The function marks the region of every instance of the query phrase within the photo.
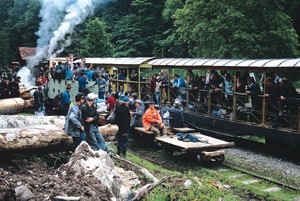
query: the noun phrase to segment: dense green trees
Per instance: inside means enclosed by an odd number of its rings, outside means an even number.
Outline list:
[[[178,27],[177,31],[179,32],[182,39],[189,44],[189,50],[191,54],[196,57],[233,58],[268,58],[273,57],[277,58],[294,57],[298,55],[297,49],[298,45],[296,32],[292,27],[291,20],[283,11],[283,5],[281,0],[255,0],[250,1],[226,0],[187,0],[184,8],[177,11],[175,15],[176,19],[175,23]]]
[[[117,0],[97,8],[93,16],[84,24],[77,26],[75,31],[72,35],[68,35],[72,40],[72,45],[66,48],[66,52],[71,52],[78,56],[113,56],[117,57],[124,56],[128,57],[133,56],[180,57],[237,58],[290,58],[299,56],[299,44],[294,26],[300,32],[300,27],[289,18],[299,19],[298,9],[300,5],[300,0],[251,0],[245,1],[229,0]],[[13,60],[18,58],[18,47],[23,46],[35,47],[37,38],[35,34],[40,23],[39,12],[41,5],[39,0],[0,0],[0,6],[5,9],[0,10],[0,66],[7,65]]]
[[[112,55],[114,51],[112,43],[110,41],[110,36],[105,30],[105,23],[99,20],[99,18],[96,18],[92,20],[89,20],[86,24],[84,32],[84,37],[82,41],[81,42],[81,47],[80,51],[81,55],[85,55],[87,57],[108,57]]]

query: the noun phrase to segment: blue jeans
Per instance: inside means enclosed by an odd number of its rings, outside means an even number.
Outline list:
[[[99,94],[98,92],[99,99],[104,99],[105,91],[99,91]]]
[[[157,92],[155,93],[157,104],[160,105],[160,92]]]
[[[92,147],[93,150],[97,150],[101,149],[104,150],[105,148],[105,141],[103,137],[96,126],[94,125],[90,125],[90,129],[88,134],[87,132],[87,139],[86,139],[88,144]]]
[[[83,131],[80,132],[80,137],[73,137],[74,146],[75,150],[79,144],[80,146],[80,144],[82,141],[86,141],[86,133]]]

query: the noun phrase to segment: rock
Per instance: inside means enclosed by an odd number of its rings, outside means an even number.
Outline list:
[[[189,179],[185,181],[184,186],[186,187],[190,187],[191,186],[193,182]]]
[[[86,142],[82,142],[76,149],[68,163],[59,168],[59,172],[60,170],[64,176],[62,177],[68,177],[70,173],[74,174],[74,178],[81,180],[81,178],[89,178],[89,180],[97,179],[108,189],[113,197],[110,199],[114,199],[118,200],[127,195],[131,188],[139,183],[135,180],[137,177],[133,172],[121,170],[115,167],[113,162],[109,155],[103,150],[93,151],[90,147]],[[89,193],[93,193],[90,190]],[[131,179],[133,181],[128,181]]]
[[[16,189],[15,187],[15,194],[17,198],[16,200],[19,201],[25,201],[35,198],[35,195],[29,190],[27,186],[23,185],[20,186],[19,185]]]

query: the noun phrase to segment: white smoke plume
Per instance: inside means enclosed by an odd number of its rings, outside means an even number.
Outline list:
[[[66,47],[71,44],[70,38],[66,39],[66,35],[72,34],[76,26],[84,22],[88,16],[92,15],[96,6],[115,0],[42,0],[42,7],[39,14],[42,20],[39,25],[39,29],[36,33],[38,37],[37,44],[37,48],[36,55],[28,59],[27,66],[31,69],[35,66],[39,64],[43,59],[52,57],[58,53],[57,51],[61,52]],[[61,49],[57,50],[58,46],[58,41]]]

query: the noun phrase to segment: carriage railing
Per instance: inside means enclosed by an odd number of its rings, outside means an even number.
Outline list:
[[[204,114],[216,118],[220,118],[232,121],[243,122],[264,127],[272,127],[278,118],[278,108],[277,103],[273,103],[268,100],[268,98],[261,95],[257,95],[258,108],[254,108],[252,104],[251,96],[244,93],[240,93],[236,92],[232,94],[227,94],[224,92],[219,92],[223,95],[227,97],[223,102],[218,100],[214,102],[212,95],[209,90],[198,89],[197,93],[192,93],[193,88],[187,86],[188,101],[187,99],[183,106],[186,111],[200,114]],[[299,120],[300,112],[300,98],[288,98],[287,103],[288,107],[285,108],[283,112],[284,112],[279,128],[287,129],[300,132],[300,124]],[[176,98],[179,94],[171,90],[171,94],[173,93],[173,101],[171,96],[171,102],[173,102],[175,96]],[[220,111],[215,111],[217,107]]]
[[[148,81],[137,81],[125,80],[111,79],[113,86],[113,90],[118,91],[119,91],[121,86],[125,87],[124,88],[124,91],[129,91],[129,87],[131,90],[131,92],[133,92],[137,93],[140,98],[143,99],[144,99],[144,97],[148,96],[148,87],[150,82]],[[140,88],[138,87],[139,85],[140,82]]]

